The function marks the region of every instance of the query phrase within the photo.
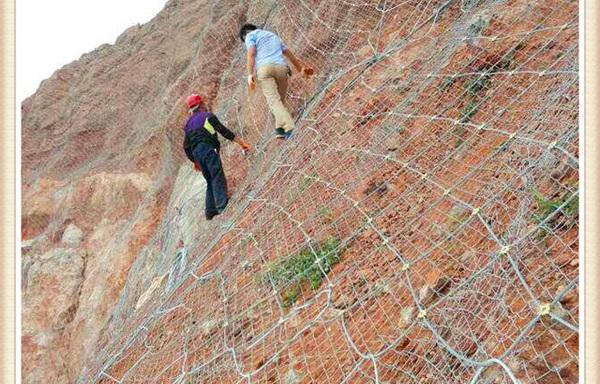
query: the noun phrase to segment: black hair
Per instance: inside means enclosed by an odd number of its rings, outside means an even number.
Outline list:
[[[252,24],[246,23],[241,27],[239,32],[239,36],[243,43],[245,40],[245,38],[248,32],[258,29],[258,27],[257,26]]]

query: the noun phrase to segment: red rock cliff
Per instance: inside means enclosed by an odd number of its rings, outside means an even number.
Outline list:
[[[577,383],[578,374],[578,4],[571,1],[345,1],[226,1],[171,0],[151,22],[127,29],[113,45],[105,45],[56,71],[22,106],[22,276],[22,378],[24,383],[179,383],[238,382],[333,383],[343,382],[430,383]],[[287,102],[298,122],[293,139],[280,144],[270,137],[274,123],[259,92],[246,91],[244,49],[236,33],[243,22],[254,22],[278,33],[298,57],[315,67],[316,75],[308,81],[292,75]],[[233,198],[225,213],[209,223],[202,218],[204,182],[182,153],[182,128],[187,116],[183,101],[190,92],[202,93],[221,120],[255,147],[246,157],[234,145],[226,144],[221,154]]]

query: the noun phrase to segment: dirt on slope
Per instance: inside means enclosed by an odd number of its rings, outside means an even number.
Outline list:
[[[333,383],[343,382],[430,383],[576,383],[578,378],[578,127],[578,2],[569,1],[291,1],[222,1],[170,0],[152,22],[126,30],[113,45],[105,45],[57,71],[23,105],[22,271],[23,275],[22,382],[180,383],[237,382]],[[244,48],[236,34],[240,25],[248,20],[277,32],[297,55],[315,68],[316,76],[309,80],[292,75],[287,102],[298,122],[293,138],[283,143],[270,138],[274,123],[259,92],[248,93],[245,86]],[[232,195],[227,212],[208,224],[202,217],[204,184],[181,151],[182,127],[187,117],[183,99],[192,91],[204,94],[220,119],[254,145],[253,153],[245,157],[234,144],[225,145],[221,154]]]

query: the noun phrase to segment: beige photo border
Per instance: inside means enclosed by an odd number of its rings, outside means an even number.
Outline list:
[[[598,23],[600,19],[600,6],[598,0],[586,0],[584,4],[585,10],[585,25],[583,45],[579,47],[584,50],[584,56],[585,70],[581,86],[585,86],[585,107],[584,130],[585,171],[584,186],[584,226],[585,230],[583,247],[585,258],[583,264],[584,285],[580,285],[580,291],[584,289],[584,312],[585,318],[579,322],[584,324],[584,335],[585,339],[584,350],[584,371],[579,376],[584,378],[584,383],[598,383],[600,378],[598,366],[600,365],[600,346],[599,316],[600,264],[597,256],[600,246],[598,233],[600,232],[599,218],[600,210],[600,186],[598,174],[598,166],[600,162],[600,137],[598,126],[600,122],[599,93],[600,77],[598,73],[599,54]],[[580,342],[584,339],[580,333]]]
[[[0,82],[0,98],[2,105],[0,112],[2,127],[0,134],[0,151],[2,170],[0,174],[1,201],[0,208],[1,227],[0,234],[0,243],[2,252],[0,256],[0,383],[15,383],[16,365],[19,359],[15,356],[16,350],[16,327],[15,320],[16,312],[15,277],[18,272],[16,265],[16,234],[21,232],[16,228],[15,163],[16,140],[15,133],[15,108],[16,104],[14,83],[15,79],[15,1],[0,0],[0,19],[2,31],[0,48],[2,60]],[[598,74],[598,23],[600,19],[600,2],[596,0],[586,0],[581,9],[585,8],[585,39],[580,47],[584,52],[585,72],[581,86],[585,85],[585,118],[581,120],[585,125],[585,137],[584,148],[585,154],[584,201],[585,211],[582,222],[585,227],[585,240],[582,246],[586,256],[583,265],[584,284],[580,286],[580,297],[583,297],[585,318],[580,319],[580,323],[584,325],[584,335],[580,335],[580,342],[585,336],[585,360],[584,371],[580,372],[580,381],[591,384],[599,382],[598,366],[600,361],[600,334],[598,318],[599,310],[600,271],[597,252],[600,246],[597,234],[600,230],[598,221],[600,210],[600,188],[597,169],[600,162],[600,146],[598,97],[600,78]],[[585,297],[581,294],[585,288]]]
[[[0,118],[2,125],[0,132],[0,161],[1,165],[0,182],[0,247],[1,251],[0,258],[0,383],[6,383],[15,382],[16,357],[15,352],[15,337],[16,333],[15,314],[16,299],[15,292],[16,250],[15,246],[16,234],[15,211],[15,104],[14,70],[15,64],[14,38],[15,30],[15,1],[0,0],[0,21],[1,35],[0,53],[1,59],[0,72],[0,99],[2,103],[0,110]]]

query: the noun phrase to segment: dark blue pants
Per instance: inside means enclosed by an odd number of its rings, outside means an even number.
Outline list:
[[[199,143],[194,149],[192,153],[195,161],[200,165],[202,172],[207,184],[205,210],[207,216],[212,216],[219,213],[225,209],[228,201],[226,180],[219,154],[217,150],[211,145],[204,143]]]

